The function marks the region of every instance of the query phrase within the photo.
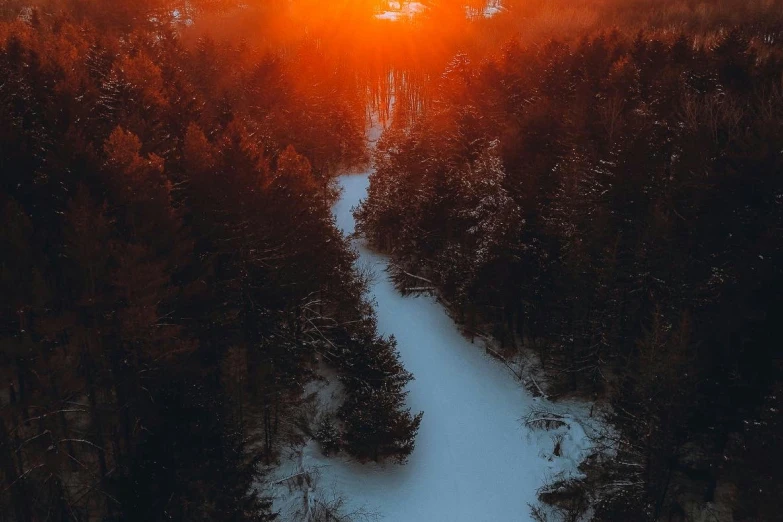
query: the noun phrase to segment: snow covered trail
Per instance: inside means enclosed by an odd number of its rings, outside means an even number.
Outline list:
[[[470,521],[531,521],[528,504],[536,503],[536,490],[556,473],[574,471],[589,445],[580,425],[574,422],[564,433],[563,457],[553,457],[552,432],[529,431],[520,420],[536,401],[499,362],[487,356],[481,346],[472,344],[463,337],[442,306],[430,297],[402,297],[385,274],[386,259],[357,243],[359,266],[370,265],[376,275],[370,291],[376,303],[379,328],[382,334],[396,336],[403,364],[416,378],[409,386],[408,404],[414,412],[425,411],[414,451],[406,465],[386,464],[358,464],[343,456],[323,458],[314,442],[304,447],[303,465],[321,470],[317,489],[345,496],[350,511],[363,507],[390,522]],[[366,196],[369,173],[341,176],[342,197],[333,209],[337,224],[346,235],[353,232],[355,224],[350,210]]]

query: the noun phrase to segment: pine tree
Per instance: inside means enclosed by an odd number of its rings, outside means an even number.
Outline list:
[[[417,432],[424,413],[413,414],[405,408],[406,386],[414,377],[402,368],[396,348],[396,341],[392,338],[387,340],[376,337],[364,338],[364,343],[355,346],[348,365],[349,372],[342,378],[349,396],[339,410],[338,417],[345,424],[342,437],[347,451],[361,459],[371,459],[377,461],[389,456],[403,463],[413,451]]]

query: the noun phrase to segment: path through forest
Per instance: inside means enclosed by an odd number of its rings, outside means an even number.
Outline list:
[[[302,465],[319,470],[318,489],[347,498],[349,511],[362,507],[391,522],[442,521],[531,521],[528,504],[536,502],[536,490],[548,479],[560,472],[572,473],[586,452],[588,442],[580,425],[575,422],[563,430],[562,457],[553,457],[555,433],[529,430],[521,420],[532,407],[544,406],[529,394],[502,364],[486,355],[481,347],[464,338],[443,307],[433,297],[404,297],[397,292],[386,273],[387,260],[356,241],[359,266],[370,266],[376,275],[370,291],[376,303],[380,333],[396,337],[403,364],[416,378],[409,386],[408,404],[414,412],[425,411],[413,454],[406,465],[384,464],[358,464],[345,457],[328,458],[321,455],[314,442],[303,448]],[[333,209],[337,224],[345,235],[354,232],[354,222],[351,210],[367,193],[369,173],[341,176],[342,197]],[[556,405],[559,411],[574,412],[575,405]]]

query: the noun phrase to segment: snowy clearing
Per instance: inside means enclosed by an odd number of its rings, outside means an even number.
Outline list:
[[[504,8],[503,8],[500,0],[490,0],[484,10],[483,15],[488,18],[492,17],[500,13]]]
[[[341,511],[353,516],[353,520],[386,520],[396,522],[435,521],[529,521],[530,504],[537,504],[537,489],[556,478],[579,475],[577,466],[590,453],[590,440],[584,431],[596,420],[589,417],[589,404],[567,402],[554,404],[532,396],[502,363],[486,354],[479,342],[473,344],[463,336],[442,305],[432,297],[402,297],[386,275],[387,258],[367,249],[357,240],[358,267],[371,268],[375,276],[371,288],[381,334],[395,335],[403,364],[416,378],[409,386],[408,406],[415,412],[425,411],[413,454],[406,465],[356,463],[343,454],[325,458],[314,440],[292,451],[275,476],[283,479],[293,476],[300,482],[275,501],[285,520],[312,520],[321,505],[342,503]],[[351,209],[366,196],[370,172],[341,176],[342,197],[333,209],[338,227],[348,236],[355,230]],[[548,431],[525,424],[531,411],[553,412],[564,421]],[[340,385],[329,379],[316,390],[322,409],[333,409]],[[305,484],[296,474],[306,476]]]
[[[404,17],[410,18],[426,10],[426,6],[418,2],[389,2],[389,9],[376,15],[376,19],[397,20]]]
[[[376,14],[375,17],[379,19],[395,21],[400,19],[411,18],[425,11],[427,6],[419,2],[390,1],[388,4],[388,9]],[[484,9],[479,11],[478,16],[483,16],[487,18],[491,18],[499,13],[503,10],[501,0],[488,0]],[[465,7],[468,18],[477,16],[471,7],[467,6]]]

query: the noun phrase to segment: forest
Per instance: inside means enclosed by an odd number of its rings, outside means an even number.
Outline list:
[[[485,336],[505,361],[524,360],[535,366],[536,395],[596,403],[606,429],[576,475],[556,480],[538,491],[547,509],[532,508],[536,522],[696,520],[693,509],[721,503],[730,513],[698,520],[779,521],[778,495],[783,489],[783,344],[778,329],[783,322],[783,6],[780,0],[544,0],[484,1],[423,1],[418,16],[399,15],[410,2],[288,0],[0,0],[0,517],[0,522],[161,520],[284,521],[264,483],[292,445],[315,439],[324,454],[340,454],[368,466],[405,467],[429,413],[409,406],[410,373],[394,339],[379,327],[371,275],[357,263],[356,237],[390,259],[390,276],[402,294],[434,295],[468,337]],[[344,237],[331,211],[340,197],[339,176],[370,168],[368,195],[355,210],[356,235]],[[344,393],[331,410],[309,413],[312,386],[334,373]],[[385,129],[377,145],[368,145],[367,128],[374,121]],[[304,520],[352,520],[332,508]]]
[[[340,71],[318,71],[320,56],[310,46],[288,55],[204,39],[188,44],[166,23],[133,15],[134,10],[151,8],[137,1],[114,5],[108,14],[99,2],[74,2],[61,11],[30,10],[28,19],[9,18],[0,25],[0,153],[2,228],[0,233],[1,357],[3,379],[0,451],[2,520],[267,520],[270,505],[251,488],[261,468],[277,457],[279,429],[299,398],[316,360],[328,361],[339,373],[350,393],[339,411],[344,449],[361,459],[404,458],[411,451],[420,417],[405,410],[403,386],[411,377],[398,363],[393,342],[376,334],[372,308],[363,296],[364,280],[352,267],[353,254],[333,224],[329,209],[334,196],[329,180],[336,170],[364,161],[364,109],[340,79]],[[323,82],[309,91],[299,78],[317,73]]]
[[[783,68],[780,26],[764,29],[740,26],[705,36],[679,32],[602,32],[539,46],[510,42],[496,57],[475,62],[466,54],[456,55],[431,88],[431,101],[414,124],[387,131],[377,152],[368,198],[356,212],[361,234],[397,261],[396,276],[402,286],[412,286],[410,273],[430,279],[467,330],[487,329],[507,353],[532,351],[539,356],[553,395],[593,396],[611,403],[618,455],[611,463],[598,465],[582,480],[548,493],[572,507],[580,498],[597,498],[594,520],[660,520],[688,495],[700,495],[703,502],[712,502],[717,487],[730,484],[737,492],[735,520],[776,520],[781,489],[780,419],[782,374],[779,332],[782,317],[783,187],[780,152],[783,146]]]

